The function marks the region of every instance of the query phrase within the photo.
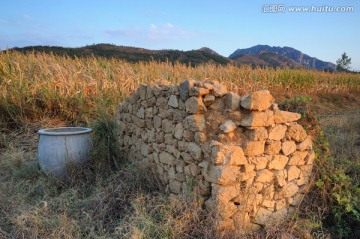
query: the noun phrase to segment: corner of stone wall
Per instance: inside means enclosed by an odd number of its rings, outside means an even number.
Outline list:
[[[315,155],[312,149],[312,141],[303,128],[295,122],[300,118],[299,114],[279,110],[272,97],[268,91],[258,91],[243,97],[231,92],[218,82],[209,80],[199,81],[186,80],[179,85],[170,85],[166,82],[159,82],[153,85],[141,85],[125,102],[120,104],[117,119],[120,130],[119,140],[124,157],[134,160],[152,171],[166,187],[166,191],[173,194],[186,194],[195,184],[204,199],[206,209],[216,215],[218,230],[233,229],[248,229],[255,230],[261,225],[269,225],[280,222],[296,208],[302,200],[309,180]]]
[[[312,149],[312,141],[303,128],[295,122],[302,116],[300,114],[279,110],[272,97],[268,91],[258,91],[241,98],[233,93],[226,95],[226,108],[229,112],[222,114],[231,116],[223,118],[219,128],[223,132],[219,134],[218,142],[213,143],[211,164],[207,172],[212,183],[212,195],[205,203],[207,209],[214,210],[218,216],[218,229],[249,229],[254,230],[260,226],[278,223],[287,217],[299,204],[303,199],[310,176],[315,155]],[[239,111],[240,118],[230,119],[233,114],[231,107]]]

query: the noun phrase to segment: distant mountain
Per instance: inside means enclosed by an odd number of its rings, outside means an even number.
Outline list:
[[[27,52],[39,52],[52,53],[58,55],[66,55],[72,57],[78,57],[95,56],[109,58],[116,58],[123,59],[130,62],[148,61],[153,60],[164,62],[168,61],[173,63],[178,62],[193,66],[209,62],[217,64],[225,65],[231,61],[227,58],[220,55],[209,48],[202,48],[198,50],[185,51],[175,50],[152,50],[141,48],[122,46],[118,46],[110,44],[97,44],[76,48],[69,48],[49,46],[34,46],[19,48],[13,48],[8,50],[12,50],[26,53]]]
[[[252,65],[253,67],[258,66],[263,67],[267,66],[268,67],[279,67],[300,68],[303,66],[302,65],[291,59],[276,54],[276,53],[265,51],[261,51],[256,54],[252,55],[248,54],[240,55],[232,59],[235,61],[240,64],[243,64]]]
[[[70,57],[85,57],[92,56],[108,58],[117,58],[132,62],[149,61],[154,60],[162,62],[168,61],[172,63],[179,62],[188,65],[195,66],[206,63],[211,63],[224,65],[235,62],[239,65],[246,64],[254,67],[258,66],[263,67],[285,67],[296,68],[303,67],[321,70],[328,70],[326,69],[336,70],[336,65],[329,62],[325,62],[309,56],[291,47],[273,47],[266,45],[259,45],[245,49],[238,49],[227,58],[222,56],[210,48],[204,47],[197,50],[184,51],[176,50],[151,50],[143,48],[124,46],[119,46],[111,44],[95,44],[83,47],[73,48],[68,48],[52,46],[32,46],[20,48],[16,48],[8,49],[8,51],[17,51],[25,53],[30,52],[39,52],[52,53],[56,55],[66,55]]]
[[[302,66],[307,68],[311,68],[319,70],[336,70],[336,65],[330,62],[322,61],[314,57],[310,57],[310,56],[305,54],[300,51],[290,47],[273,47],[266,45],[258,45],[253,47],[245,49],[238,49],[228,57],[234,60],[239,59],[241,55],[247,55],[258,56],[259,53],[265,51],[277,54],[278,56],[287,58],[294,61],[298,63]]]
[[[207,47],[203,47],[197,50],[199,51],[210,54],[218,56],[219,56],[223,57],[215,51]]]

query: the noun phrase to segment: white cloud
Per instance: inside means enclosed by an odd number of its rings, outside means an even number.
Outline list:
[[[106,35],[113,37],[121,37],[135,39],[140,39],[152,41],[158,41],[173,40],[186,39],[194,37],[198,35],[199,33],[195,31],[189,31],[176,26],[170,23],[159,25],[154,24],[150,24],[147,29],[142,29],[138,27],[125,28],[121,29],[111,29],[105,31]]]
[[[159,25],[151,24],[149,29],[148,32],[147,37],[151,40],[162,40],[181,39],[190,38],[196,36],[198,32],[192,31],[188,31],[181,28],[177,27],[170,23],[165,23],[167,24]]]

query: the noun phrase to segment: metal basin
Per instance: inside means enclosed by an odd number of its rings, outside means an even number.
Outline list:
[[[58,128],[41,129],[38,132],[40,136],[38,148],[38,158],[40,166],[45,173],[59,178],[63,178],[66,176],[67,166],[74,163],[79,164],[85,163],[89,158],[90,154],[91,140],[91,128],[75,127],[62,127]]]

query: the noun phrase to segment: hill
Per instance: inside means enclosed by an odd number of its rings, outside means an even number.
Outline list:
[[[271,52],[276,54],[282,57],[285,57],[294,61],[300,64],[304,67],[309,68],[320,70],[336,70],[336,65],[330,62],[326,62],[310,56],[305,54],[300,51],[290,47],[274,47],[266,45],[258,45],[249,48],[243,49],[238,49],[229,56],[229,58],[234,60],[238,58],[242,55],[256,55],[263,51]]]
[[[240,64],[244,64],[251,65],[254,67],[256,66],[265,67],[265,66],[270,67],[282,67],[297,68],[301,68],[302,66],[301,64],[291,59],[276,54],[276,53],[266,51],[262,51],[254,55],[248,54],[240,55],[232,59],[235,61]]]
[[[160,62],[164,62],[168,61],[173,63],[178,62],[193,66],[209,62],[217,64],[225,65],[230,62],[230,60],[218,54],[214,51],[208,48],[202,48],[198,50],[185,51],[175,50],[152,50],[141,48],[122,46],[118,46],[110,44],[95,44],[77,48],[68,48],[52,46],[32,46],[20,48],[13,48],[8,50],[13,51],[17,51],[25,53],[34,51],[35,52],[39,52],[52,53],[58,55],[67,55],[71,57],[78,57],[95,56],[109,58],[116,58],[123,59],[130,62],[134,62],[155,60]]]

